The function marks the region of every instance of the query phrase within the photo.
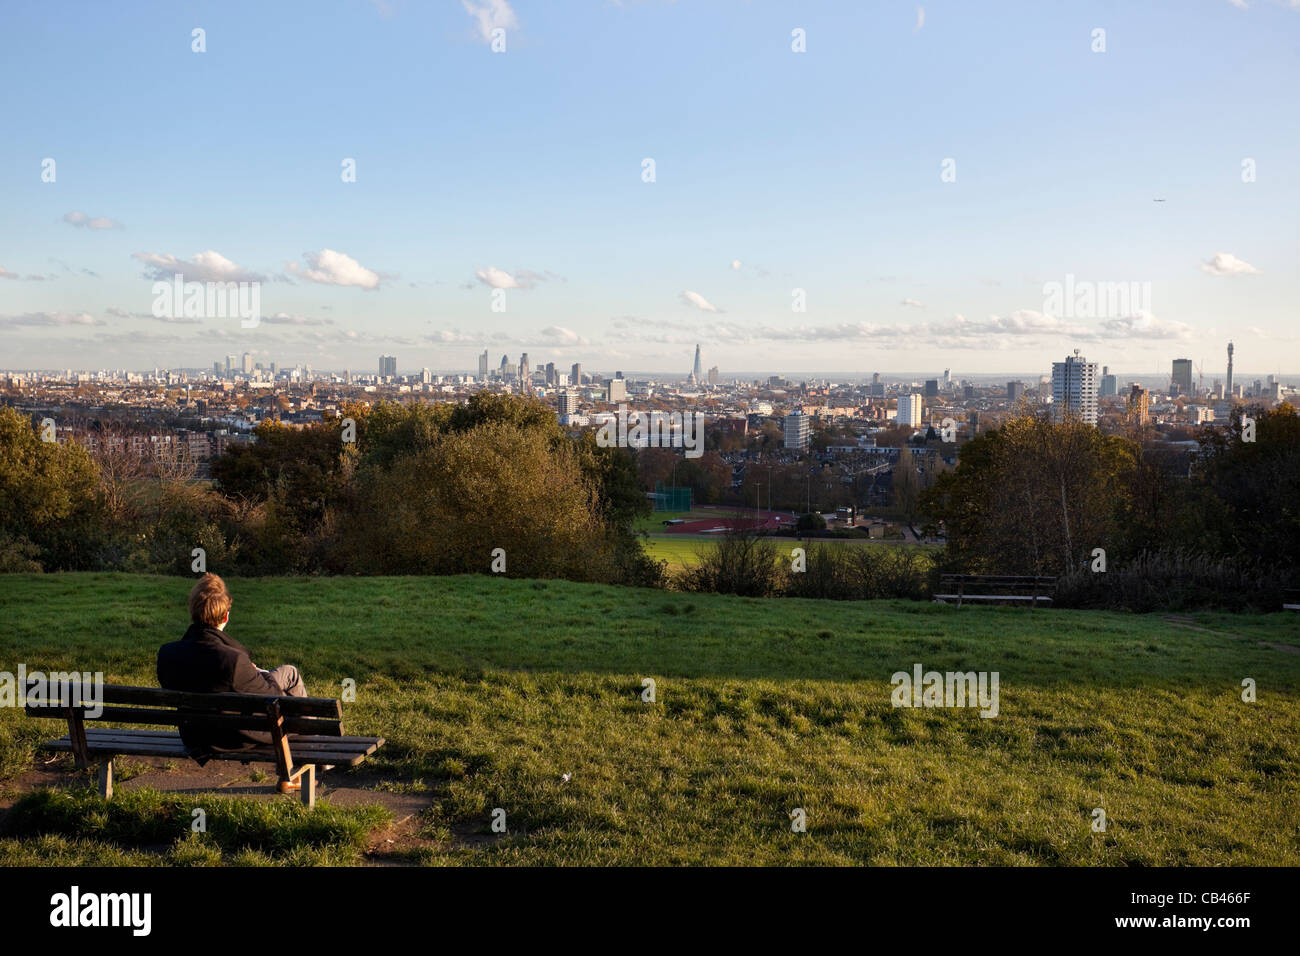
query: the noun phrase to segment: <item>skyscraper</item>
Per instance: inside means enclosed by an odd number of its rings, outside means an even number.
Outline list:
[[[1192,381],[1193,367],[1193,360],[1180,358],[1172,361],[1171,390],[1180,395],[1191,395],[1193,391]]]
[[[396,356],[391,356],[381,355],[379,358],[379,373],[379,377],[396,376]]]
[[[1114,397],[1118,395],[1117,386],[1117,377],[1109,373],[1109,366],[1103,366],[1098,393],[1099,397]]]
[[[693,367],[691,378],[693,383],[698,384],[702,382],[702,374],[701,353],[699,344],[697,344],[695,351]]]
[[[1014,403],[1023,397],[1025,389],[1023,382],[1015,381],[1007,381],[1007,397],[1008,403]]]
[[[485,349],[478,359],[478,380],[485,381],[488,377],[489,362],[488,351]]]
[[[923,403],[922,395],[918,393],[913,393],[906,395],[900,395],[898,399],[898,409],[896,417],[896,424],[916,427],[922,423]]]
[[[519,378],[523,391],[527,393],[531,393],[531,374],[528,353],[522,353],[519,365]]]
[[[250,352],[244,352],[242,358],[242,369],[245,374],[251,374],[253,371],[253,367],[254,363],[252,353]]]
[[[1098,414],[1098,393],[1097,364],[1086,362],[1076,348],[1074,355],[1066,358],[1065,362],[1053,363],[1051,384],[1053,400],[1053,418],[1060,422],[1072,415],[1091,425],[1096,425]]]
[[[1230,399],[1233,395],[1233,358],[1234,346],[1230,340],[1227,347],[1227,364],[1226,385],[1224,393],[1225,397]]]
[[[581,386],[582,382],[582,368],[581,363],[574,363],[572,366],[570,380],[572,385]]]
[[[809,438],[810,428],[809,417],[801,411],[796,411],[784,417],[784,447],[788,449],[802,449],[807,447]]]

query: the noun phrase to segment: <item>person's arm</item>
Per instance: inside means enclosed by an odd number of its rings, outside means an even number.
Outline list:
[[[250,694],[282,696],[283,692],[272,682],[266,672],[256,667],[246,654],[240,654],[237,659],[232,681],[234,692]]]

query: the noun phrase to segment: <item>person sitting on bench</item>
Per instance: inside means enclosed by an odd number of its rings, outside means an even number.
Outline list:
[[[189,594],[188,606],[192,623],[181,640],[163,645],[157,655],[157,673],[159,684],[163,689],[202,693],[231,693],[304,697],[308,695],[297,668],[292,665],[282,665],[268,671],[257,667],[252,661],[249,652],[239,641],[224,633],[232,601],[223,580],[215,574],[205,573]],[[201,731],[181,725],[180,734],[186,746],[200,756],[203,752],[239,750],[270,742],[270,734],[253,731]]]

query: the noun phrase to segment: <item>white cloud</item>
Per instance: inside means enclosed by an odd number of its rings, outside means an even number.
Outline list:
[[[1240,9],[1248,9],[1248,6],[1245,0],[1227,0],[1232,5]]]
[[[382,276],[363,266],[346,254],[329,249],[324,249],[317,253],[303,253],[308,263],[306,268],[298,263],[287,263],[285,269],[292,274],[322,284],[377,290]]]
[[[0,266],[0,279],[5,279],[19,281],[44,281],[57,278],[54,274],[41,275],[37,274],[29,274],[25,276],[11,272]]]
[[[177,274],[181,275],[184,281],[207,282],[247,282],[262,281],[264,277],[243,268],[212,249],[195,255],[192,260],[185,260],[169,254],[134,253],[133,257],[143,262],[149,267],[146,272],[147,276],[159,281],[169,281]]]
[[[733,259],[730,264],[731,270],[738,270],[742,267],[742,263],[740,259]]]
[[[333,324],[333,320],[316,318],[282,312],[278,312],[270,316],[262,317],[261,322],[265,324],[275,324],[301,326],[317,326]]]
[[[559,347],[564,346],[584,346],[590,344],[588,340],[570,329],[557,326],[549,326],[541,331],[541,337],[548,344]]]
[[[1207,273],[1218,276],[1229,276],[1259,274],[1259,270],[1246,262],[1229,253],[1218,252],[1212,258],[1201,264],[1200,268]]]
[[[64,215],[63,220],[75,227],[96,230],[102,230],[122,228],[121,223],[108,217],[96,217],[92,218],[82,211],[74,210]]]
[[[493,288],[499,289],[520,287],[518,282],[511,274],[490,265],[485,269],[480,269],[475,272],[479,281]]]
[[[902,299],[900,304],[904,306],[922,309],[926,307],[919,301],[909,297],[906,297]]]
[[[45,312],[36,312],[17,315],[0,316],[0,325],[19,326],[59,327],[64,326],[93,326],[105,324],[87,313]]]
[[[479,36],[485,43],[492,42],[492,31],[497,28],[508,29],[518,29],[518,21],[516,15],[506,0],[485,0],[481,3],[473,3],[468,0],[462,0],[463,8],[474,18]]]
[[[444,344],[472,343],[478,341],[478,337],[456,330],[439,330],[432,333],[426,337],[429,341]]]
[[[702,311],[714,313],[721,313],[722,311],[707,300],[700,294],[690,290],[684,290],[681,294],[682,300],[687,304],[694,306]]]
[[[1109,319],[1102,323],[1101,338],[1123,338],[1157,340],[1179,340],[1191,338],[1191,328],[1185,324],[1177,321],[1159,319],[1149,313],[1140,313],[1129,317]]]
[[[925,26],[926,16],[924,7],[917,5],[917,17],[915,31],[913,32],[918,32]]]
[[[524,269],[513,274],[491,265],[485,269],[479,268],[475,274],[479,282],[496,289],[516,288],[523,289],[532,289],[537,283],[547,281],[551,278],[561,278],[549,272],[543,274]],[[472,288],[473,284],[469,282],[465,288]]]

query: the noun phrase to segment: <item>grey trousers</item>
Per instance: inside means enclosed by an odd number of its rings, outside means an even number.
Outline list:
[[[309,696],[301,679],[298,669],[292,665],[282,665],[266,673],[267,678],[284,693],[290,696],[301,697]]]

